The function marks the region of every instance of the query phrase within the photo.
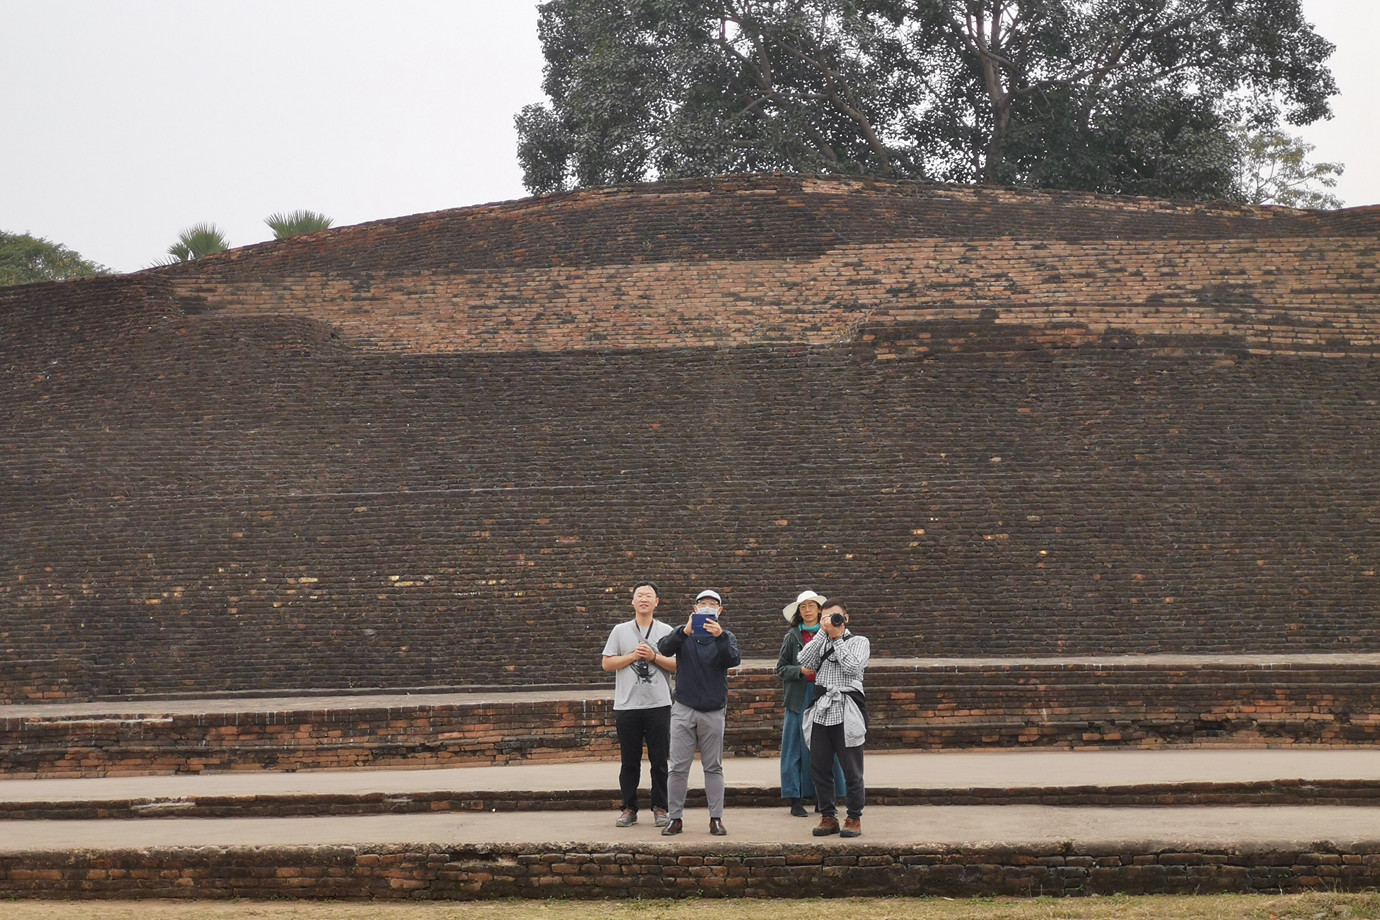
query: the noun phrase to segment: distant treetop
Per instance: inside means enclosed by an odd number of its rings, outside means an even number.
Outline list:
[[[45,281],[58,281],[112,273],[112,269],[84,258],[78,253],[60,244],[27,233],[19,234],[0,231],[0,286],[23,284]]]

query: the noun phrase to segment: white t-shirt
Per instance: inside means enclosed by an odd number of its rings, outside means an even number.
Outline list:
[[[629,666],[615,671],[615,710],[648,709],[671,705],[671,674],[654,663],[638,659]],[[603,651],[605,657],[626,655],[635,651],[641,642],[645,641],[655,649],[659,640],[672,632],[672,626],[654,618],[648,630],[641,629],[635,619],[618,624],[611,631]]]

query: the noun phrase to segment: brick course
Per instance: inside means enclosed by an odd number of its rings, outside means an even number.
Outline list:
[[[920,847],[889,848],[864,845],[796,847],[737,845],[731,854],[661,846],[627,846],[614,851],[492,845],[448,847],[214,847],[0,855],[0,893],[7,897],[120,898],[304,898],[354,900],[470,900],[504,898],[608,898],[914,896],[1076,896],[1124,894],[1280,893],[1307,890],[1362,890],[1380,885],[1380,854],[1320,843],[1307,850],[1259,847],[1205,851],[1134,852],[1114,847],[992,847],[943,850]]]

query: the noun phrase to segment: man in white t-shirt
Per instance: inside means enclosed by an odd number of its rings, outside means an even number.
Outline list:
[[[634,619],[619,624],[612,629],[603,651],[603,670],[615,672],[615,718],[621,753],[620,781],[622,809],[615,826],[628,827],[637,822],[642,750],[645,744],[651,773],[651,801],[656,827],[665,826],[667,818],[667,785],[671,699],[671,674],[677,667],[676,658],[659,654],[657,642],[672,631],[670,626],[654,618],[660,592],[652,582],[642,582],[635,586],[632,597]]]

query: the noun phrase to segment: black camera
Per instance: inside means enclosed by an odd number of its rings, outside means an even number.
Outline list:
[[[844,614],[835,612],[829,616],[829,620],[830,624],[836,627],[844,626],[846,619]]]

